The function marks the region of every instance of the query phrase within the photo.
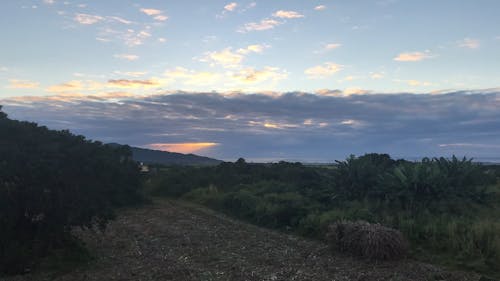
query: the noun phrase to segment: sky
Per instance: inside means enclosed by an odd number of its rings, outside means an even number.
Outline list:
[[[0,103],[11,118],[36,122],[54,129],[67,129],[92,139],[171,151],[200,154],[231,161],[243,156],[250,161],[286,161],[327,162],[369,152],[389,153],[395,157],[449,156],[453,154],[483,159],[500,157],[500,16],[500,2],[495,0],[433,1],[386,0],[277,0],[245,1],[193,0],[177,1],[157,0],[139,1],[117,0],[96,1],[30,0],[4,0],[0,5]]]

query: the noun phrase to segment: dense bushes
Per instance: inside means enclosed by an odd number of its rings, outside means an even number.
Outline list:
[[[1,114],[0,121],[0,272],[21,272],[32,266],[38,258],[43,256],[53,249],[62,247],[72,240],[70,230],[74,227],[90,227],[97,225],[104,227],[107,221],[113,217],[112,207],[133,203],[140,199],[138,188],[140,184],[137,164],[132,161],[128,147],[110,147],[98,142],[87,141],[83,136],[76,136],[66,131],[52,131],[33,123],[15,121],[7,118],[5,114]]]
[[[162,194],[196,202],[263,226],[294,231],[302,235],[321,239],[327,231],[328,225],[345,220],[352,221],[361,220],[397,229],[409,240],[412,252],[421,256],[440,256],[440,261],[462,266],[469,266],[478,270],[490,271],[500,268],[500,225],[496,216],[499,210],[499,186],[495,184],[495,176],[499,175],[497,167],[478,165],[467,159],[424,158],[421,162],[396,161],[383,154],[368,154],[360,157],[351,157],[334,165],[314,167],[304,166],[299,163],[249,164],[241,159],[235,163],[224,163],[215,167],[169,167],[150,179],[148,188],[155,194]]]

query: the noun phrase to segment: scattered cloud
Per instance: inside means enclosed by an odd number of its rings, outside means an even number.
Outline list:
[[[151,8],[141,8],[140,11],[145,14],[152,17],[154,19],[158,21],[166,21],[168,18],[169,17],[165,15],[162,10],[155,9]]]
[[[237,8],[238,4],[235,2],[231,2],[233,3],[230,3],[224,6],[224,10],[232,12],[233,11]]]
[[[432,85],[432,83],[424,81],[414,80],[410,80],[406,81],[409,86],[428,86]]]
[[[371,93],[371,91],[369,90],[353,87],[355,88],[347,88],[342,92],[344,96],[359,95],[365,95]]]
[[[140,11],[149,16],[154,16],[162,14],[162,11],[157,9],[151,9],[145,8],[141,8]]]
[[[97,23],[104,20],[104,17],[102,17],[97,15],[83,14],[76,14],[74,18],[74,20],[80,24],[89,25]]]
[[[112,87],[123,88],[154,88],[159,87],[163,85],[162,81],[156,79],[140,80],[118,79],[114,80],[113,78],[112,80],[108,80],[108,85]]]
[[[481,45],[479,40],[478,39],[466,38],[458,42],[458,46],[462,48],[475,49],[479,48],[480,46]]]
[[[274,29],[274,28],[282,23],[276,20],[267,18],[268,19],[264,19],[259,22],[253,22],[247,23],[242,27],[238,29],[238,32],[262,31],[265,30]]]
[[[434,57],[427,51],[425,52],[411,52],[401,53],[393,59],[396,61],[407,62],[415,62]]]
[[[241,48],[236,51],[240,54],[246,55],[253,52],[254,53],[261,53],[266,49],[270,47],[269,45],[263,44],[252,44],[254,45],[249,45],[245,48]]]
[[[220,65],[226,68],[232,68],[239,67],[244,58],[242,54],[237,52],[233,52],[231,48],[226,48],[221,51],[207,52],[203,58],[199,61],[210,63],[211,66]]]
[[[186,85],[193,86],[207,86],[216,83],[220,82],[222,75],[215,72],[209,72],[190,70],[180,67],[175,67],[177,68],[165,71],[164,75],[166,79],[173,82],[175,81],[179,81]]]
[[[326,44],[325,46],[325,50],[331,50],[336,49],[342,46],[340,43],[329,43],[331,44]]]
[[[287,73],[276,67],[271,67],[267,66],[260,70],[250,67],[244,69],[232,75],[237,81],[245,83],[260,83],[266,81],[277,81],[285,79],[289,76]]]
[[[57,1],[54,0],[43,0],[43,3],[50,5],[56,4],[54,3]]]
[[[91,92],[100,91],[106,88],[106,84],[104,83],[92,80],[72,80],[67,82],[51,86],[45,89],[45,91],[50,93],[57,94],[76,94],[81,95],[85,92]],[[76,76],[79,77],[81,76]]]
[[[376,73],[372,73],[370,74],[370,78],[376,80],[376,79],[380,79],[384,78],[385,75],[382,73],[378,73],[378,72]]]
[[[115,54],[114,57],[119,59],[131,61],[134,61],[139,59],[139,56],[131,54]]]
[[[325,9],[328,8],[324,5],[319,5],[315,7],[314,10],[319,11],[327,10]]]
[[[106,18],[108,19],[108,20],[112,22],[117,22],[122,24],[129,25],[133,23],[132,21],[128,20],[125,19],[120,17],[114,16],[110,16]]]
[[[116,71],[113,73],[120,75],[132,77],[140,77],[144,76],[149,72],[141,71],[128,71],[124,72],[120,71]]]
[[[309,68],[304,71],[305,74],[311,79],[320,79],[325,78],[334,74],[341,70],[344,66],[331,62],[326,62],[326,63]]]
[[[164,15],[157,15],[159,16],[155,16],[154,19],[158,21],[164,21],[168,20],[168,16]]]
[[[40,83],[27,80],[25,80],[11,79],[10,81],[9,79],[9,84],[7,87],[7,88],[12,89],[34,89],[39,87],[39,84]]]
[[[273,17],[281,18],[286,19],[301,18],[305,17],[305,16],[295,11],[291,11],[279,10],[273,14]]]

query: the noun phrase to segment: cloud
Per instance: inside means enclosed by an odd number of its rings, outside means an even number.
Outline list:
[[[262,31],[272,29],[283,23],[273,19],[264,19],[259,22],[253,22],[247,23],[242,27],[238,29],[238,33],[239,32]]]
[[[330,62],[326,62],[326,63],[309,68],[304,71],[305,74],[311,79],[320,79],[325,78],[334,74],[341,70],[342,70],[343,66],[335,63]]]
[[[432,56],[428,53],[430,52],[408,52],[404,53],[401,53],[393,59],[396,61],[407,62],[413,62],[420,61],[426,59],[432,58]]]
[[[280,70],[279,68],[267,66],[260,70],[250,67],[233,74],[233,78],[240,82],[247,83],[260,83],[266,81],[277,81],[285,79],[289,76],[286,72]]]
[[[11,79],[10,81],[9,79],[9,84],[7,87],[7,88],[12,89],[34,89],[39,87],[39,84],[40,83],[27,80],[25,80]]]
[[[162,11],[157,9],[151,9],[145,8],[141,8],[140,11],[149,16],[154,16],[162,14]]]
[[[146,145],[147,148],[158,150],[173,152],[188,154],[189,153],[196,153],[204,151],[220,144],[216,143],[210,142],[197,142],[195,143],[155,143]]]
[[[132,21],[128,20],[125,19],[120,17],[114,16],[111,16],[107,17],[108,20],[112,22],[116,22],[121,23],[127,25],[129,25],[133,23]]]
[[[119,71],[115,71],[116,74],[121,75],[133,77],[140,77],[144,76],[149,72],[141,71],[125,71],[127,72]]]
[[[51,5],[55,4],[55,0],[43,0],[43,3],[50,5]]]
[[[376,80],[376,79],[380,79],[384,78],[385,75],[382,73],[371,73],[370,76],[370,78]]]
[[[475,49],[479,48],[480,46],[481,45],[479,40],[478,39],[466,38],[458,42],[458,46],[462,48]]]
[[[139,56],[131,54],[115,54],[114,57],[120,59],[131,61],[134,61],[139,59]]]
[[[295,11],[291,11],[279,10],[273,14],[273,18],[274,17],[285,19],[302,18],[305,16]]]
[[[229,11],[233,11],[237,8],[238,4],[235,2],[231,2],[233,3],[230,3],[224,6],[224,10]]]
[[[324,5],[319,5],[315,7],[314,10],[319,11],[327,10],[325,9],[328,8]]]
[[[173,82],[175,81],[179,81],[186,85],[193,86],[205,86],[212,85],[219,82],[223,76],[221,74],[214,72],[208,72],[189,70],[185,68],[179,67],[175,67],[177,68],[165,71],[164,75],[166,79]]]
[[[86,89],[84,82],[76,80],[74,80],[68,82],[56,85],[51,86],[46,89],[47,92],[56,93],[71,92],[75,93]]]
[[[220,51],[209,52],[205,53],[205,56],[199,61],[210,63],[212,66],[219,65],[223,66],[225,68],[232,68],[239,67],[244,58],[243,54],[233,52],[231,48],[226,48]]]
[[[326,44],[325,46],[325,50],[331,50],[336,49],[342,46],[341,44],[337,43],[329,43],[331,44]]]
[[[159,87],[163,85],[162,81],[160,81],[156,79],[140,80],[118,79],[110,79],[112,80],[108,80],[108,85],[112,87],[121,88],[152,88]]]
[[[154,19],[158,21],[164,21],[168,20],[168,16],[164,15],[157,15],[159,16],[155,16]]]
[[[409,86],[428,86],[433,85],[429,82],[416,80],[408,80],[407,82]]]
[[[343,159],[352,153],[357,155],[369,152],[389,153],[395,157],[448,156],[452,154],[479,158],[486,157],[500,157],[498,142],[500,138],[500,90],[460,91],[442,94],[382,94],[376,93],[348,95],[338,90],[326,90],[321,94],[295,93],[263,94],[237,94],[172,92],[151,96],[142,96],[119,92],[104,93],[100,96],[61,96],[1,99],[0,103],[11,118],[32,121],[57,129],[69,129],[75,133],[106,142],[117,142],[146,147],[151,144],[218,143],[200,153],[232,161],[238,158],[278,160],[282,159],[331,162],[335,159]]]
[[[79,23],[83,25],[90,25],[95,24],[104,20],[104,17],[101,16],[88,14],[79,13],[75,15],[74,20]]]
[[[270,48],[270,46],[265,44],[252,44],[254,45],[249,45],[245,48],[241,48],[236,51],[240,54],[246,55],[253,52],[254,53],[262,53],[266,48]]]
[[[162,10],[155,9],[151,8],[141,8],[140,11],[145,14],[152,17],[154,19],[158,21],[164,21],[168,20],[168,16],[164,15]]]

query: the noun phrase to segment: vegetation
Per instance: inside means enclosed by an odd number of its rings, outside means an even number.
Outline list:
[[[103,228],[113,216],[113,207],[139,202],[141,198],[139,193],[140,181],[138,166],[132,159],[130,150],[126,147],[111,147],[98,142],[89,141],[82,136],[76,136],[67,131],[53,131],[33,123],[15,121],[8,119],[6,115],[0,111],[0,267],[0,272],[14,273],[23,272],[33,267],[41,258],[52,252],[56,252],[66,247],[74,249],[78,242],[70,235],[73,227],[90,228],[96,226]]]
[[[377,224],[371,224],[363,221],[353,222],[348,222],[342,221],[329,225],[327,233],[325,237],[327,241],[334,250],[351,253],[363,257],[373,260],[380,260],[399,259],[407,256],[408,246],[408,242],[399,231]]]
[[[329,167],[308,167],[298,163],[250,164],[241,159],[234,163],[223,163],[214,167],[165,167],[146,181],[146,188],[151,194],[179,198],[202,204],[256,224],[285,231],[292,231],[305,236],[323,239],[329,225],[333,223],[362,220],[371,223],[376,223],[399,230],[409,241],[411,252],[414,257],[489,273],[496,272],[500,266],[500,223],[497,217],[500,204],[500,187],[497,183],[500,174],[498,166],[489,166],[477,164],[468,159],[425,158],[418,162],[395,160],[384,154],[368,154],[358,157],[352,156]]]

